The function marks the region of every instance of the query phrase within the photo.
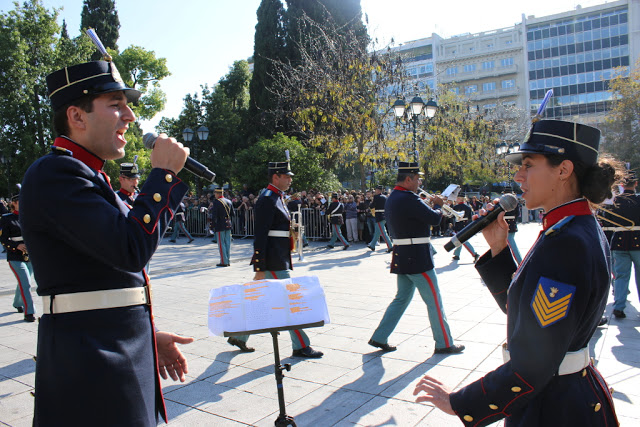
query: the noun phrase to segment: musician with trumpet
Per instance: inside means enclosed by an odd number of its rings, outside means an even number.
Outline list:
[[[462,352],[465,347],[454,343],[444,311],[435,272],[430,241],[430,226],[439,224],[443,213],[436,207],[444,205],[442,198],[432,195],[431,200],[436,210],[424,204],[416,193],[421,183],[421,174],[417,163],[400,162],[395,189],[388,198],[385,208],[385,216],[389,223],[393,238],[393,255],[391,265],[391,273],[397,275],[397,292],[368,344],[387,352],[394,351],[396,347],[388,344],[388,338],[395,328],[411,300],[417,287],[426,305],[434,339],[436,341],[434,354],[453,354]]]
[[[460,219],[456,220],[454,224],[454,232],[457,233],[469,224],[472,219],[473,212],[470,206],[465,203],[465,197],[462,195],[458,195],[455,206],[452,209],[462,214]],[[454,251],[453,260],[459,260],[461,251],[463,246],[471,255],[474,259],[474,263],[478,260],[479,256],[469,241],[465,241],[462,245],[457,247]]]
[[[626,318],[624,311],[626,305],[632,264],[635,271],[636,286],[640,292],[640,196],[636,195],[636,190],[638,182],[635,172],[631,172],[625,179],[623,193],[615,197],[612,212],[622,226],[612,227],[614,232],[611,241],[611,249],[613,261],[614,277],[614,296],[613,313],[616,318]]]

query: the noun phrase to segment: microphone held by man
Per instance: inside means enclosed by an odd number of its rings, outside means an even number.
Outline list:
[[[445,244],[444,249],[448,252],[455,248],[460,246],[465,242],[496,220],[501,212],[508,212],[516,208],[518,201],[514,195],[510,194],[505,194],[499,199],[499,204],[495,206],[493,210],[489,212],[486,216],[481,217],[468,225],[455,235],[449,242]]]
[[[213,182],[216,176],[216,174],[210,170],[204,165],[190,157],[187,157],[184,168],[195,175],[208,181]],[[143,137],[143,143],[147,149],[153,149],[158,138],[157,134],[152,132],[148,132]]]

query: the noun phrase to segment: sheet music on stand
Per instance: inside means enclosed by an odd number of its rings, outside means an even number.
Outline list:
[[[210,290],[208,314],[208,328],[211,335],[222,336],[226,333],[258,331],[323,322],[330,323],[329,315],[324,292],[316,276],[303,276],[284,279],[254,281],[246,283],[220,287]]]

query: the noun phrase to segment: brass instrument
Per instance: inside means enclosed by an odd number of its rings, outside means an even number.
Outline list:
[[[608,218],[598,214],[596,214],[596,217],[601,220],[612,224],[617,227],[625,229],[628,231],[634,231],[635,222],[623,216],[601,206],[600,205],[597,209],[620,219],[629,223],[631,223],[627,225],[623,225],[617,222],[610,218]],[[605,230],[609,227],[602,226],[603,230]]]
[[[445,203],[441,208],[443,215],[452,218],[454,218],[456,222],[464,220],[464,212],[459,212],[455,210],[450,206]],[[434,196],[430,194],[420,187],[418,190],[418,195],[426,197],[424,201],[429,207],[433,208],[433,204],[432,200]]]
[[[299,261],[303,261],[303,241],[304,227],[302,223],[301,211],[299,206],[298,211],[290,213],[291,217],[291,221],[290,230],[294,245],[292,252],[297,252],[299,257]]]

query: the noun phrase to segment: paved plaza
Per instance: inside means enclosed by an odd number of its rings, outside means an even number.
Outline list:
[[[390,256],[382,246],[373,254],[361,243],[353,244],[349,250],[325,249],[326,242],[312,242],[303,262],[294,261],[293,276],[317,275],[326,293],[331,322],[323,327],[306,330],[314,348],[325,352],[323,359],[305,360],[291,358],[291,345],[288,332],[279,336],[282,363],[292,363],[291,372],[285,372],[284,387],[287,414],[293,417],[298,426],[417,426],[454,426],[462,423],[429,405],[415,403],[412,392],[417,381],[427,372],[454,388],[475,380],[501,364],[501,345],[505,340],[506,318],[480,280],[473,266],[473,259],[465,250],[457,263],[443,248],[448,238],[434,238],[436,268],[445,311],[456,342],[467,346],[461,355],[433,355],[434,346],[425,305],[417,294],[389,341],[399,350],[385,354],[366,344],[396,291],[395,276],[389,273]],[[190,245],[182,238],[172,245],[166,237],[151,262],[151,277],[154,293],[154,313],[158,328],[195,337],[195,342],[181,348],[188,358],[189,372],[186,383],[164,382],[164,392],[171,426],[272,426],[279,412],[273,364],[274,360],[271,336],[267,334],[252,336],[248,344],[256,348],[255,353],[241,353],[226,343],[225,337],[209,336],[207,328],[208,293],[211,288],[250,281],[254,275],[249,264],[253,241],[237,239],[232,243],[231,268],[215,268],[219,260],[217,246],[206,238],[198,238]],[[37,323],[25,323],[11,306],[16,282],[6,262],[0,262],[0,425],[27,426],[32,422]],[[609,324],[598,329],[589,345],[599,369],[613,389],[616,407],[622,426],[640,426],[640,322],[638,296],[632,279],[627,318],[619,320],[611,317],[611,296],[607,309]],[[541,227],[535,223],[520,226],[516,239],[523,254],[533,242]],[[480,254],[488,249],[481,236],[476,236],[471,241]],[[101,405],[95,409],[97,417],[102,410],[119,410]],[[34,293],[37,313],[41,313],[41,303]],[[73,260],[69,260],[62,268],[73,268]]]

